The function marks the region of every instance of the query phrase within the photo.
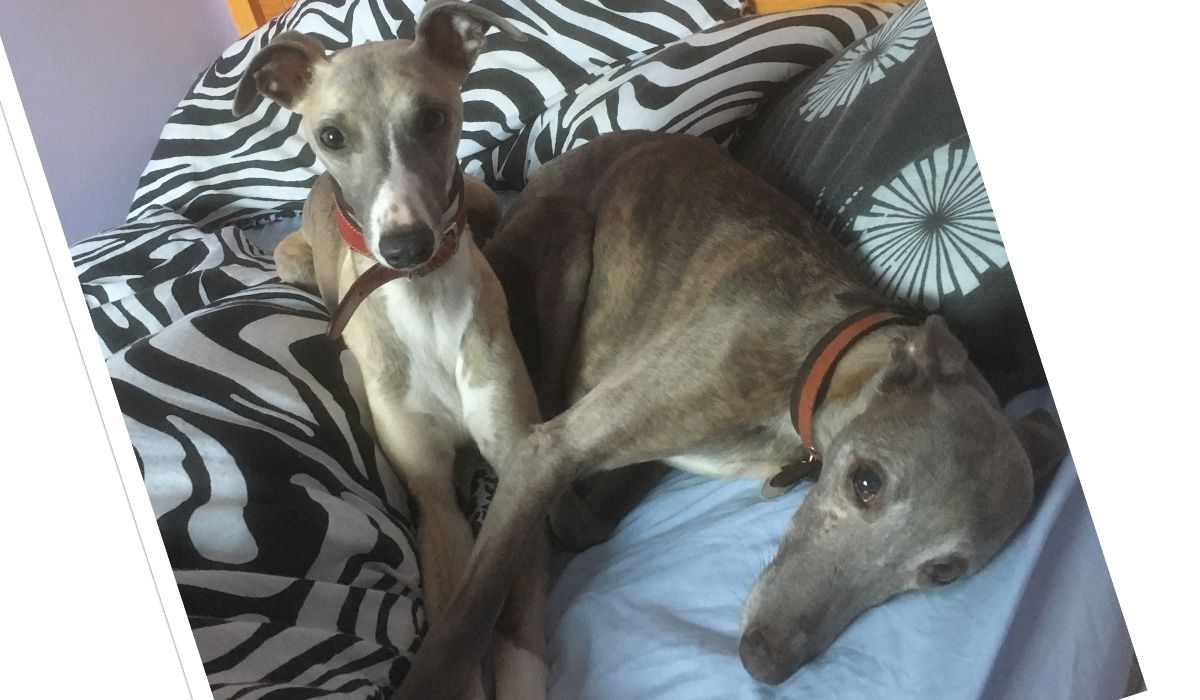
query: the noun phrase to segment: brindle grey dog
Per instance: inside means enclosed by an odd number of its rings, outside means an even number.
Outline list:
[[[427,619],[435,625],[470,556],[473,541],[469,524],[457,504],[454,483],[455,449],[472,442],[492,464],[504,465],[506,455],[539,421],[536,398],[510,330],[502,287],[463,224],[470,209],[472,225],[500,214],[496,196],[479,181],[463,178],[456,156],[462,121],[461,86],[484,44],[484,34],[491,26],[520,39],[524,35],[495,14],[461,2],[432,2],[421,12],[414,41],[391,40],[356,46],[327,55],[317,40],[295,32],[282,33],[252,59],[235,97],[235,113],[244,113],[259,93],[302,115],[301,130],[326,168],[305,203],[302,229],[282,241],[274,254],[282,280],[318,290],[334,314],[334,335],[344,326],[346,343],[361,368],[372,426],[383,453],[404,479],[418,507],[418,548]],[[498,628],[495,667],[497,697],[521,700],[545,695],[542,618],[545,577],[540,548],[533,551]],[[478,656],[458,685],[473,698],[485,697]]]
[[[511,553],[534,538],[557,496],[578,510],[555,509],[560,529],[590,537],[599,529],[587,498],[567,488],[576,479],[654,460],[714,476],[768,478],[811,454],[794,430],[792,390],[802,366],[831,328],[877,304],[862,275],[841,246],[796,204],[739,166],[716,144],[690,137],[629,132],[604,136],[547,164],[505,218],[487,252],[508,293],[514,327],[549,419],[511,454],[461,587],[429,634],[396,697],[411,700],[452,696],[483,649],[483,640],[520,565]],[[1009,539],[1030,510],[1038,473],[1057,462],[1062,446],[1043,413],[1012,426],[1002,414],[996,397],[939,317],[912,325],[885,324],[859,338],[829,370],[828,384],[812,418],[814,447],[824,458],[819,480],[790,523],[776,556],[754,586],[745,605],[741,655],[746,670],[764,682],[779,683],[826,647],[859,613],[905,590],[948,583],[981,568]]]

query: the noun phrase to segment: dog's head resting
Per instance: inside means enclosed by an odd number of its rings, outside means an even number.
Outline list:
[[[327,55],[318,39],[293,31],[281,33],[253,58],[238,86],[233,112],[238,115],[246,114],[258,93],[301,115],[301,131],[341,190],[342,202],[361,227],[367,248],[378,261],[399,269],[424,263],[438,247],[457,162],[457,150],[463,117],[460,89],[485,42],[484,35],[491,26],[517,39],[525,39],[522,33],[499,16],[472,4],[434,0],[426,5],[419,18],[414,41],[390,40],[351,47]]]
[[[980,569],[1008,541],[1031,510],[1036,482],[1059,462],[1066,452],[1066,442],[1047,412],[1037,411],[1013,425],[1005,418],[992,391],[940,317],[932,317],[921,326],[896,332],[889,351],[860,391],[841,405],[827,407],[816,437],[825,457],[820,477],[788,525],[777,554],[754,585],[744,607],[740,652],[744,666],[756,679],[773,684],[787,679],[801,666],[821,653],[861,612],[905,591],[950,583]]]

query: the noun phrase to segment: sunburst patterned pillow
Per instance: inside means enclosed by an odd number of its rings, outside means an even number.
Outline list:
[[[1044,383],[1044,377],[982,178],[947,72],[924,0],[908,6],[811,76],[787,87],[731,145],[740,161],[806,206],[835,233],[866,270],[873,284],[888,295],[944,315],[1002,396]]]

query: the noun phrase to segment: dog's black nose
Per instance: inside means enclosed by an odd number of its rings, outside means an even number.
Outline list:
[[[743,666],[750,675],[760,682],[772,685],[777,685],[788,679],[806,658],[795,658],[794,649],[798,642],[802,645],[805,636],[801,633],[796,637],[789,638],[785,630],[769,625],[754,625],[744,632],[739,645],[739,653]]]
[[[382,232],[379,244],[380,254],[388,265],[395,268],[407,268],[426,262],[434,251],[434,235],[431,229],[425,225],[417,224],[405,227],[396,227]]]

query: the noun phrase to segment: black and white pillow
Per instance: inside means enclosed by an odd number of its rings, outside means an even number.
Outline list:
[[[1046,382],[986,191],[924,1],[917,0],[820,71],[788,88],[735,138],[730,148],[742,163],[803,204],[837,235],[864,267],[877,289],[943,315],[1003,398]]]
[[[144,218],[73,246],[72,252],[119,404],[215,698],[272,697],[376,698],[403,678],[425,625],[412,524],[405,489],[367,432],[361,378],[351,354],[325,336],[328,314],[320,298],[277,281],[270,259],[233,227],[205,233],[175,213],[159,209]]]
[[[859,3],[751,17],[725,22],[651,52],[630,57],[543,112],[495,151],[493,187],[519,190],[538,167],[555,156],[608,132],[639,129],[706,136],[725,144],[742,121],[754,113],[763,98],[780,84],[817,68],[876,27],[902,6],[895,3]]]
[[[229,296],[277,278],[272,256],[249,243],[236,229],[228,228],[213,232],[202,231],[181,215],[157,206],[148,209],[139,219],[77,243],[71,247],[75,268],[91,314],[91,319],[106,358],[176,322],[188,314],[207,308]]]
[[[322,169],[311,149],[298,134],[299,116],[265,100],[243,118],[234,118],[231,109],[237,83],[253,55],[278,34],[293,29],[318,37],[328,50],[390,38],[412,38],[415,28],[414,17],[425,4],[420,0],[302,0],[286,12],[229,47],[201,77],[172,114],[136,189],[130,220],[154,213],[156,205],[176,212],[207,230],[231,223],[248,228],[298,213],[312,183]],[[464,123],[459,155],[469,173],[488,179],[495,164],[494,150],[545,109],[631,55],[646,52],[738,15],[738,0],[643,0],[632,6],[600,0],[476,0],[526,32],[528,40],[519,44],[499,33],[489,35],[488,44],[464,86]]]

